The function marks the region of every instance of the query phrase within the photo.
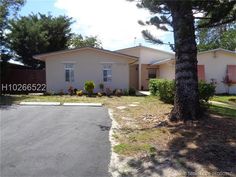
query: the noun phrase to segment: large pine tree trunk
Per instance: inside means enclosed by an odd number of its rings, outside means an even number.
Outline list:
[[[170,6],[173,20],[174,36],[175,43],[176,61],[175,75],[176,87],[175,99],[174,103],[174,107],[171,113],[170,118],[172,120],[185,120],[183,121],[198,119],[200,115],[200,107],[198,91],[197,63],[197,50],[195,38],[194,19],[192,11],[191,2],[189,1],[179,1],[175,2]]]

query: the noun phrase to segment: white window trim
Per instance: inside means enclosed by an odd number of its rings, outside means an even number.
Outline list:
[[[112,63],[110,63],[106,62],[108,63],[103,63],[102,68],[103,66],[102,71],[102,79],[104,83],[111,83],[113,78],[112,77]],[[107,75],[108,76],[104,77],[104,71],[111,71],[111,74],[107,74]],[[106,66],[105,68],[106,64],[111,65],[110,68],[106,68]],[[105,78],[107,78],[107,80],[106,82],[104,79]],[[110,79],[109,81],[108,79],[109,77]]]
[[[68,62],[64,63],[64,70],[65,78],[65,82],[71,83],[75,81],[74,76],[75,78],[75,76],[74,72],[75,74],[74,69],[74,63],[73,63]],[[69,70],[69,81],[66,81],[66,70]],[[66,64],[73,64],[72,67],[66,67]],[[73,79],[72,76],[72,70],[73,72]]]

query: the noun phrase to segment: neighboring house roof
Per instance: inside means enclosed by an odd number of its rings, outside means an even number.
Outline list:
[[[141,46],[137,46],[126,48],[120,49],[115,51],[129,50],[130,49],[140,48],[141,49],[142,48],[151,50],[161,52],[172,55],[176,54],[174,52],[170,52],[158,49],[153,48],[140,45]]]
[[[221,48],[216,48],[218,49],[206,50],[208,51],[199,52],[198,55],[205,54],[206,53],[215,52],[222,51],[228,53],[235,54],[236,56],[236,51],[233,51]]]
[[[236,52],[234,51],[227,50],[222,48],[216,48],[218,49],[207,50],[209,51],[198,52],[197,56],[198,55],[204,54],[208,53],[221,51],[224,52],[236,55]],[[158,65],[170,62],[176,59],[174,58],[167,58],[169,59],[165,59],[159,60],[155,62],[149,63],[152,65]]]
[[[151,65],[158,65],[168,63],[175,60],[174,58],[166,58],[168,59],[164,59],[156,61],[151,63]]]
[[[32,56],[36,59],[41,60],[45,60],[47,57],[57,55],[69,53],[74,52],[86,50],[92,50],[104,53],[108,53],[113,55],[117,55],[117,56],[129,58],[134,60],[138,60],[138,57],[117,52],[118,51],[112,51],[98,48],[88,47],[80,47],[82,48],[69,49],[53,52],[46,53]]]

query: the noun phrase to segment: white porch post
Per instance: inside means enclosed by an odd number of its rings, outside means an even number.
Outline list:
[[[139,62],[139,80],[138,78],[139,83],[138,81],[139,90],[141,90],[141,82],[142,78],[141,80],[142,75],[141,66],[140,59]]]

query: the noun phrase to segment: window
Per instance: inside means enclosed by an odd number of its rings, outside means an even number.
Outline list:
[[[112,80],[112,64],[104,64],[103,67],[103,82],[111,82]]]
[[[68,64],[65,64],[65,81],[68,82],[74,82],[74,64],[70,63],[66,63]]]
[[[158,71],[154,68],[149,68],[148,71],[148,77],[149,79],[156,78],[156,71]]]

